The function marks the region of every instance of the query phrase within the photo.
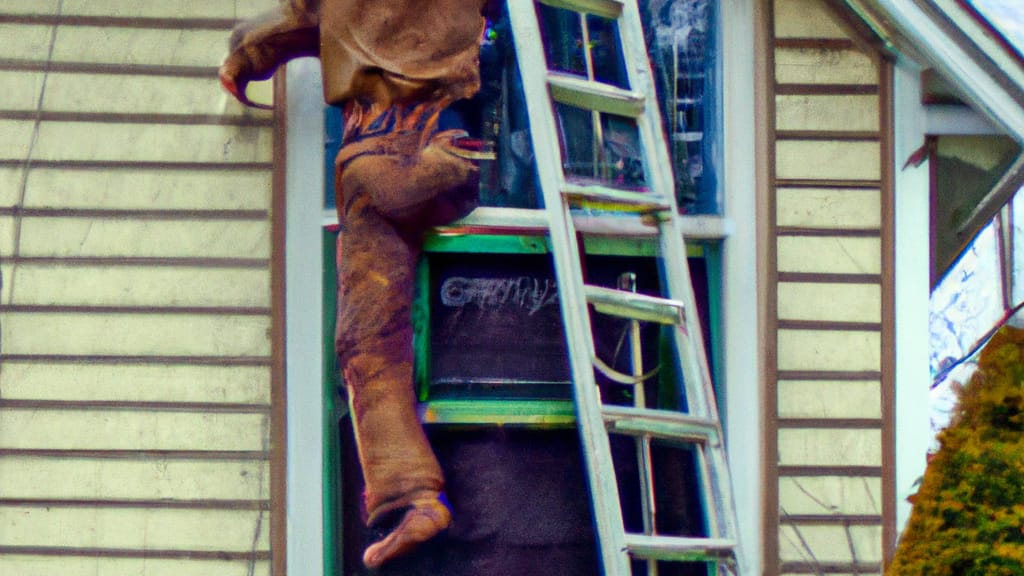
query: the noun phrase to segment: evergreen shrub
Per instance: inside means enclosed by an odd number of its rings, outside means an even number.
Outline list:
[[[938,436],[940,448],[929,464],[914,502],[911,517],[886,576],[1024,576],[1024,330],[1006,328],[999,330],[982,351],[977,372],[959,392],[959,400],[951,425]]]

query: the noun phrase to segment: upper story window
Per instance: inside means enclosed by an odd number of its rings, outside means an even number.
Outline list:
[[[717,214],[721,212],[720,192],[716,175],[720,119],[717,103],[717,38],[718,6],[713,0],[640,0],[639,5],[665,133],[673,168],[677,201],[683,214]],[[489,23],[481,45],[481,90],[472,100],[455,103],[442,119],[442,128],[463,128],[494,150],[495,160],[481,162],[481,204],[489,207],[538,208],[535,163],[530,139],[529,124],[509,23],[505,15]],[[595,113],[559,104],[556,109],[563,141],[563,164],[567,177],[606,182],[620,187],[644,185],[636,125],[629,119],[611,114]],[[626,73],[616,22],[592,14],[581,19],[576,13],[539,4],[549,68],[627,88]],[[341,119],[338,110],[327,110],[327,178],[333,177],[333,160],[341,140]],[[328,193],[324,206],[333,208],[333,197]]]
[[[712,0],[641,0],[640,5],[650,57],[673,165],[678,202],[683,213],[702,214],[718,214],[722,209],[716,174],[720,117],[718,111],[718,65],[717,34],[719,14],[717,3]]]

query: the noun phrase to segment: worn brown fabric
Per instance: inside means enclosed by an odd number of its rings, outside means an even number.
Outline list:
[[[416,268],[425,229],[466,214],[473,207],[478,183],[478,168],[460,156],[454,139],[462,134],[455,131],[436,133],[437,116],[444,103],[430,101],[405,107],[376,108],[351,102],[346,111],[348,122],[342,148],[336,163],[336,191],[340,222],[338,271],[339,281],[336,345],[353,415],[353,428],[364,480],[365,521],[371,525],[392,511],[408,509],[399,526],[381,542],[366,551],[365,564],[375,566],[403,552],[447,527],[450,517],[439,500],[444,483],[441,469],[418,421],[414,391],[411,310],[415,287]]]
[[[463,216],[474,204],[478,180],[478,168],[459,153],[459,131],[437,132],[438,116],[452,101],[472,96],[479,88],[478,56],[485,0],[290,0],[272,11],[236,27],[231,39],[231,52],[219,70],[222,84],[246,105],[245,88],[249,81],[268,78],[281,63],[298,56],[320,56],[326,102],[345,106],[346,130],[336,165],[336,192],[341,230],[339,237],[339,285],[336,348],[348,393],[365,490],[366,521],[372,525],[393,512],[405,510],[402,520],[382,541],[367,548],[363,563],[375,568],[446,528],[451,518],[441,496],[444,483],[441,469],[418,421],[413,384],[411,309],[416,268],[425,229]]]
[[[319,56],[322,62],[325,101],[336,105],[353,98],[369,98],[379,103],[414,98],[439,90],[453,99],[471,97],[479,88],[479,41],[485,24],[481,12],[487,0],[290,0],[272,11],[238,26],[231,37],[231,52],[222,69],[222,76],[238,83],[242,95],[247,81],[269,78],[278,64],[298,56]]]

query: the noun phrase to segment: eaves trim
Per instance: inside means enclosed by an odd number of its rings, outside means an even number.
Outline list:
[[[915,51],[954,85],[968,101],[970,105],[988,117],[1011,137],[1024,145],[1024,109],[1015,97],[1024,95],[1012,93],[981,66],[971,54],[966,50],[914,2],[906,0],[866,0],[870,5],[880,11],[899,33],[915,45]],[[854,0],[844,0],[859,14],[863,13],[854,5]]]

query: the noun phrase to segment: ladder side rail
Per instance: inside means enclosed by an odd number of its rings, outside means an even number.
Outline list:
[[[549,230],[569,355],[579,428],[590,489],[603,571],[606,576],[629,576],[630,566],[615,474],[599,473],[602,467],[596,464],[605,455],[610,455],[610,442],[605,429],[592,364],[595,355],[586,300],[583,296],[582,271],[578,258],[578,247],[568,207],[561,193],[563,177],[560,164],[562,156],[552,105],[550,101],[545,75],[523,69],[527,66],[547,66],[535,7],[533,0],[519,0],[507,4],[526,99],[529,107],[529,122],[535,157],[547,160],[537,162],[542,194],[549,220]],[[615,502],[614,506],[602,505],[610,500]],[[562,207],[556,215],[555,207]]]
[[[665,290],[670,297],[682,300],[685,307],[685,335],[678,329],[672,331],[684,373],[683,378],[689,412],[700,417],[717,418],[717,412],[709,393],[712,388],[708,375],[709,367],[704,351],[703,337],[696,311],[695,298],[687,265],[683,260],[687,253],[682,237],[667,143],[659,113],[654,80],[649,68],[646,44],[642,36],[642,23],[637,2],[625,2],[619,24],[630,89],[648,95],[647,104],[638,122],[641,145],[646,152],[645,176],[652,190],[664,197],[669,209],[658,215],[660,231],[659,250],[664,269]]]
[[[688,264],[685,260],[687,254],[674,189],[675,184],[667,141],[658,111],[658,102],[654,80],[648,64],[646,44],[642,35],[642,24],[637,1],[624,2],[619,27],[630,90],[649,95],[639,124],[641,144],[647,152],[645,158],[654,160],[644,170],[653,190],[662,194],[671,209],[660,215],[659,251],[664,269],[665,290],[670,297],[682,300],[684,304],[685,328],[677,327],[672,330],[676,348],[684,372],[683,377],[689,411],[692,415],[713,420],[718,428],[715,444],[706,446],[710,466],[704,467],[713,475],[707,493],[714,494],[716,502],[706,504],[705,509],[717,518],[707,521],[714,537],[736,538],[736,513],[731,493],[731,480],[725,456],[724,442],[707,356]]]

